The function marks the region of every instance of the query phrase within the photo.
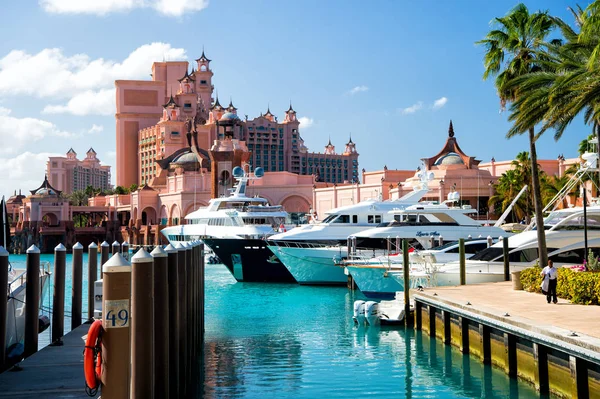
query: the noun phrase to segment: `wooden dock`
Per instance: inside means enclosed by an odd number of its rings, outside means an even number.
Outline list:
[[[544,295],[514,289],[511,282],[429,288],[422,291],[412,291],[415,302],[415,329],[421,329],[464,352],[480,358],[483,363],[490,363],[504,370],[507,374],[521,378],[533,384],[536,388],[544,393],[550,392],[562,397],[589,397],[600,398],[600,306],[575,305],[560,299],[558,304],[548,304]]]
[[[19,371],[8,370],[0,375],[0,397],[23,398],[90,398],[85,392],[83,368],[83,356],[84,342],[81,338],[88,333],[89,324],[84,324],[63,337],[64,346],[48,346],[21,362],[19,366],[23,369]]]

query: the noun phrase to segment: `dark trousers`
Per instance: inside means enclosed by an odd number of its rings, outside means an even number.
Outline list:
[[[552,300],[555,304],[557,301],[556,291],[557,283],[557,279],[550,279],[549,282],[548,290],[547,295],[547,301],[549,304]]]

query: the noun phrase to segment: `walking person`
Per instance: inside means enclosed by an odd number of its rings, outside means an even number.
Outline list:
[[[542,292],[546,294],[547,303],[553,302],[554,304],[558,303],[556,294],[557,278],[557,270],[554,266],[552,260],[549,260],[547,266],[542,270],[541,275],[543,277],[542,288]]]

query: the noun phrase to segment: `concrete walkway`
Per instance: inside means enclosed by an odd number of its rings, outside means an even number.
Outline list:
[[[83,353],[84,343],[81,336],[86,335],[89,328],[89,324],[84,324],[66,335],[63,339],[64,346],[47,347],[20,363],[22,371],[6,371],[0,375],[0,397],[25,398],[90,398],[85,392],[85,385],[83,371]]]
[[[567,341],[595,351],[600,352],[600,306],[572,304],[565,300],[559,298],[558,304],[547,304],[545,295],[514,290],[511,282],[501,282],[450,287],[440,287],[428,288],[423,291],[410,291],[417,297],[421,296],[511,324]]]

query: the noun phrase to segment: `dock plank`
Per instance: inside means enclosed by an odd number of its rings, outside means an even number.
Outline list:
[[[20,363],[22,371],[6,371],[0,375],[0,397],[29,398],[90,398],[85,392],[85,387],[83,371],[83,351],[84,343],[81,338],[88,332],[89,324],[84,324],[66,335],[63,339],[64,346],[49,346]]]

